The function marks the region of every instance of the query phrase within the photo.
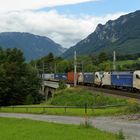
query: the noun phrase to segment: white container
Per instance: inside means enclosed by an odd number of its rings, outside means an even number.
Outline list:
[[[42,74],[42,78],[46,80],[53,80],[54,78],[54,74]]]

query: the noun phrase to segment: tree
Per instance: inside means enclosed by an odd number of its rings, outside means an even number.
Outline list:
[[[108,57],[106,53],[105,52],[101,52],[98,56],[98,60],[100,64],[101,63],[104,62],[108,60]]]
[[[21,50],[15,49],[8,49],[4,50],[0,49],[0,58],[2,58],[0,61],[0,105],[13,105],[24,104],[26,99],[29,95],[33,97],[34,98],[34,102],[32,103],[36,103],[37,101],[37,99],[36,99],[39,93],[40,84],[40,80],[37,76],[37,71],[32,67],[28,64],[26,64],[22,53]]]
[[[99,69],[97,70],[102,71],[111,71],[113,67],[112,62],[111,61],[107,61],[105,62],[104,62],[98,65],[98,66]]]
[[[65,73],[69,71],[70,71],[70,62],[67,60],[63,60],[57,63],[57,72],[60,73]]]

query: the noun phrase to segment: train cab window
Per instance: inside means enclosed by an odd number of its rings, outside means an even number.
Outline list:
[[[136,78],[139,79],[140,79],[140,75],[136,74]]]
[[[94,75],[96,76],[97,79],[98,77],[98,75]]]

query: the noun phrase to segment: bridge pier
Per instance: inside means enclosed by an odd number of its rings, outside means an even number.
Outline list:
[[[45,86],[44,90],[44,94],[45,98],[46,101],[53,97],[54,93],[56,90],[56,89]]]
[[[49,81],[43,81],[42,85],[41,92],[45,97],[46,102],[49,98],[53,97],[54,93],[56,90],[57,89],[59,88],[59,82]],[[70,87],[70,85],[67,85],[67,87]]]

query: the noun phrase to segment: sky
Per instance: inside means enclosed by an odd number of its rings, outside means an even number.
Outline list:
[[[99,23],[104,24],[109,20],[114,20],[123,15],[140,9],[140,0],[4,0],[0,0],[0,32],[27,32],[42,36],[46,36],[50,38],[64,47],[68,48],[74,45],[78,42],[86,37],[94,31]]]

